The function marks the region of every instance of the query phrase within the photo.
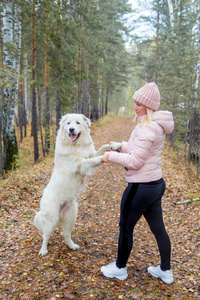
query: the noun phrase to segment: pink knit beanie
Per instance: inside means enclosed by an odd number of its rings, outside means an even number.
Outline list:
[[[155,111],[158,110],[160,103],[160,95],[158,87],[155,83],[151,82],[146,84],[141,88],[134,93],[133,98],[135,101]]]

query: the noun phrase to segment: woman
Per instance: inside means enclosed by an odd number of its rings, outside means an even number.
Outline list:
[[[160,104],[160,95],[159,90],[156,84],[152,82],[145,85],[140,89],[134,93],[133,98],[135,102],[135,110],[139,123],[133,131],[128,142],[122,142],[120,153],[112,151],[104,154],[101,162],[110,162],[121,165],[125,168],[125,177],[128,185],[124,192],[121,202],[120,215],[120,231],[118,245],[118,256],[116,261],[100,268],[105,277],[113,278],[114,277],[120,280],[125,280],[128,276],[126,266],[127,261],[131,251],[133,243],[133,230],[136,224],[143,215],[148,223],[157,241],[161,258],[161,265],[156,267],[149,267],[148,272],[153,276],[157,278],[161,278],[164,282],[169,284],[173,282],[173,276],[170,264],[171,246],[170,240],[165,228],[163,221],[161,203],[161,199],[165,191],[165,183],[162,177],[161,164],[161,154],[165,138],[165,134],[169,134],[173,131],[174,123],[172,113],[168,111],[157,111]]]

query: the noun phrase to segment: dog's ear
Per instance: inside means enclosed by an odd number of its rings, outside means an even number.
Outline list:
[[[83,118],[86,123],[88,127],[91,127],[91,123],[90,119],[89,119],[83,115]]]

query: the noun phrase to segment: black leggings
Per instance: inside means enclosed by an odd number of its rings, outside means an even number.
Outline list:
[[[121,202],[120,220],[119,227],[120,225],[120,230],[118,246],[118,256],[116,264],[119,268],[125,267],[133,245],[133,230],[136,224],[143,215],[148,223],[151,230],[155,236],[158,245],[161,258],[161,268],[163,271],[171,269],[170,265],[171,245],[169,237],[165,229],[163,221],[161,203],[161,199],[165,191],[165,183],[162,177],[160,180],[147,183],[129,183],[123,194]]]

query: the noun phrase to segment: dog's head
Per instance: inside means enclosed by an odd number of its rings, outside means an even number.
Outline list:
[[[63,116],[60,122],[60,129],[63,142],[65,141],[73,143],[77,143],[81,137],[82,136],[90,132],[89,128],[91,125],[91,123],[89,119],[83,115],[81,114],[67,114]]]

